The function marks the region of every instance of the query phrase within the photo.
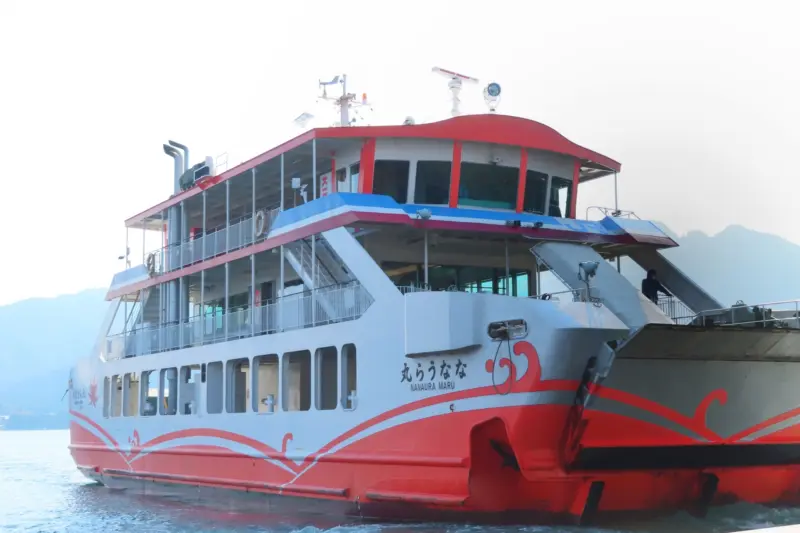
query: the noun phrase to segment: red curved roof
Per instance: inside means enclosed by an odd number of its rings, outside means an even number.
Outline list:
[[[619,173],[621,166],[619,162],[574,143],[550,127],[532,120],[505,115],[489,114],[460,116],[436,122],[412,125],[366,126],[317,128],[308,131],[221,174],[215,185],[248,171],[257,166],[314,139],[383,138],[422,138],[456,140],[464,142],[489,143],[528,148],[559,153],[581,159],[587,166]],[[126,220],[126,226],[140,221],[201,192],[201,187],[192,187]]]
[[[465,142],[490,143],[529,148],[560,153],[602,165],[612,171],[620,172],[620,163],[608,157],[575,144],[552,128],[536,121],[505,115],[483,114],[460,116],[437,122],[409,126],[405,125],[322,128],[314,130],[317,138],[343,138],[360,137],[423,138],[457,140]]]

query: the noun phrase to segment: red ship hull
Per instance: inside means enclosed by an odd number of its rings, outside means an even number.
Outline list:
[[[703,514],[709,506],[741,502],[796,506],[800,497],[800,430],[790,422],[800,409],[788,409],[737,434],[722,436],[708,428],[709,408],[732,404],[724,390],[714,389],[702,400],[691,417],[647,397],[614,387],[610,377],[606,385],[587,386],[575,380],[542,379],[536,355],[528,343],[519,342],[514,352],[528,356],[529,369],[520,380],[513,370],[506,384],[431,396],[379,416],[351,430],[299,464],[287,458],[286,447],[292,434],[286,434],[280,451],[241,435],[208,428],[175,431],[142,444],[135,439],[123,448],[95,422],[75,411],[71,428],[73,458],[86,475],[106,485],[146,494],[206,494],[220,502],[263,495],[272,504],[256,503],[256,509],[336,512],[356,518],[387,520],[433,520],[483,522],[574,522],[623,513],[658,513],[682,510]],[[421,418],[374,431],[388,420],[431,406],[449,406],[445,414]],[[248,447],[272,461],[257,460],[223,445],[181,445],[180,439],[208,438]],[[491,400],[508,392],[521,400],[518,406],[491,407]],[[688,386],[693,380],[714,381],[697,368],[685,378]],[[455,406],[466,400],[483,401],[483,408],[462,410]],[[338,446],[370,427],[373,432],[344,446]],[[624,385],[625,361],[617,361],[614,368],[621,368],[619,385]],[[758,382],[758,374],[743,372],[741,379]],[[762,401],[748,393],[744,401]],[[674,361],[669,368],[688,364],[684,361]],[[729,371],[720,377],[735,382]],[[793,402],[792,395],[780,401]]]

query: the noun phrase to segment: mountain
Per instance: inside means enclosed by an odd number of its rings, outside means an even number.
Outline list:
[[[13,415],[5,424],[7,428],[61,424],[66,427],[67,402],[60,400],[67,387],[69,369],[76,360],[90,353],[108,306],[104,300],[105,290],[95,289],[48,299],[32,299],[0,307],[0,415]],[[725,305],[732,305],[739,299],[751,304],[800,298],[800,278],[796,269],[800,264],[800,247],[775,235],[760,233],[738,226],[731,226],[714,236],[693,231],[683,236],[676,236],[664,228],[680,244],[679,248],[667,250],[663,254]],[[623,261],[622,272],[637,288],[645,272],[630,261]],[[546,291],[557,291],[543,284]],[[55,418],[44,416],[55,412]]]
[[[67,388],[70,367],[77,359],[90,353],[109,304],[104,301],[106,290],[94,289],[75,294],[43,299],[31,299],[0,307],[0,415],[42,415],[53,412],[66,414],[67,408],[66,400],[60,401],[62,395]]]
[[[675,264],[725,306],[730,306],[741,300],[750,305],[800,299],[800,246],[775,235],[757,232],[740,226],[730,226],[712,237],[696,230],[683,236],[677,236],[662,225],[660,226],[681,246],[663,251],[663,255]],[[632,262],[623,261],[622,273],[638,287],[645,272]]]

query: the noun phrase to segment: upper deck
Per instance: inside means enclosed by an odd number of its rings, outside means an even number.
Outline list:
[[[256,203],[291,206],[294,199],[290,178],[299,178],[302,185],[306,185],[309,201],[334,191],[384,194],[388,191],[398,202],[456,206],[464,205],[464,200],[482,200],[465,194],[465,186],[484,177],[487,184],[502,190],[503,196],[514,199],[506,204],[516,212],[528,211],[546,215],[547,207],[525,198],[531,180],[558,172],[560,178],[577,184],[620,171],[621,165],[612,159],[573,143],[553,129],[538,122],[511,116],[489,114],[456,117],[438,122],[416,125],[320,128],[310,130],[279,146],[210,179],[201,186],[194,186],[126,220],[126,227],[157,229],[167,209],[183,202],[194,215],[203,191],[208,194],[207,215],[213,222],[225,215],[226,186],[230,188],[231,210],[240,212],[251,206],[254,176]],[[385,161],[408,161],[405,190],[406,197],[392,186],[398,181],[397,169],[380,164]],[[358,179],[345,181],[342,175],[354,164],[359,165]],[[488,172],[470,165],[485,165],[500,169],[518,169],[511,180],[509,171]],[[334,169],[339,173],[336,186],[332,187],[324,180]],[[430,165],[419,174],[419,162],[450,163],[446,165]],[[421,181],[438,181],[427,189],[415,187]],[[534,173],[520,180],[521,168]],[[573,204],[578,197],[572,189]]]
[[[209,176],[156,205],[126,220],[126,227],[163,232],[163,248],[149,255],[143,249],[142,264],[152,263],[151,277],[208,260],[264,239],[279,213],[336,192],[387,195],[398,204],[471,209],[473,214],[461,213],[464,217],[474,216],[477,210],[510,214],[534,214],[566,219],[575,218],[578,184],[620,171],[619,162],[575,144],[551,128],[535,121],[503,115],[488,114],[463,116],[428,124],[392,126],[319,128],[311,130],[222,174]],[[112,288],[115,295],[142,288],[129,286],[135,281],[141,286],[143,270],[130,269],[115,276]],[[263,210],[266,222],[261,228],[254,221]],[[178,208],[178,214],[169,215],[171,208]]]

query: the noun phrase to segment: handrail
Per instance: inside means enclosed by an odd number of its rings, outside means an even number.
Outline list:
[[[269,228],[276,218],[280,211],[280,206],[258,209],[268,212],[269,221],[266,232],[256,238],[252,228],[245,228],[241,225],[253,220],[253,215],[245,215],[233,220],[228,224],[223,224],[207,231],[201,236],[166,245],[151,251],[144,257],[155,256],[155,274],[176,270],[195,263],[204,261],[212,257],[228,253],[232,251],[261,241],[267,238],[269,232]],[[182,247],[190,248],[191,257],[182,259],[180,255]],[[171,258],[171,263],[167,268],[164,261],[165,256]],[[210,240],[212,245],[207,245],[203,254],[203,242],[209,243]],[[222,246],[218,246],[218,241],[223,241]],[[230,235],[232,242],[227,242]],[[234,233],[230,233],[230,229],[234,229]]]
[[[796,322],[800,328],[800,299],[795,299],[760,303],[750,305],[740,301],[729,307],[701,311],[692,317],[692,322],[699,322],[706,318],[713,319],[725,319],[713,322],[717,325],[724,326],[760,325],[779,328],[788,327],[787,322]],[[736,313],[742,313],[746,315],[747,320],[736,320]],[[772,309],[783,305],[785,309]],[[787,314],[792,316],[779,316]]]
[[[602,206],[589,206],[586,210],[586,220],[589,220],[589,212],[594,209],[599,210],[603,215],[607,217],[620,218],[634,218],[638,220],[641,220],[639,216],[633,211],[629,210],[622,210],[617,208],[613,208]]]
[[[178,322],[148,326],[120,334],[107,336],[101,355],[106,360],[137,356],[261,335],[293,330],[358,319],[364,314],[374,301],[371,295],[357,282],[351,282],[309,292],[299,293],[276,299],[264,305],[229,310],[225,313],[216,315],[200,315]],[[319,305],[321,299],[328,299],[328,307]]]

